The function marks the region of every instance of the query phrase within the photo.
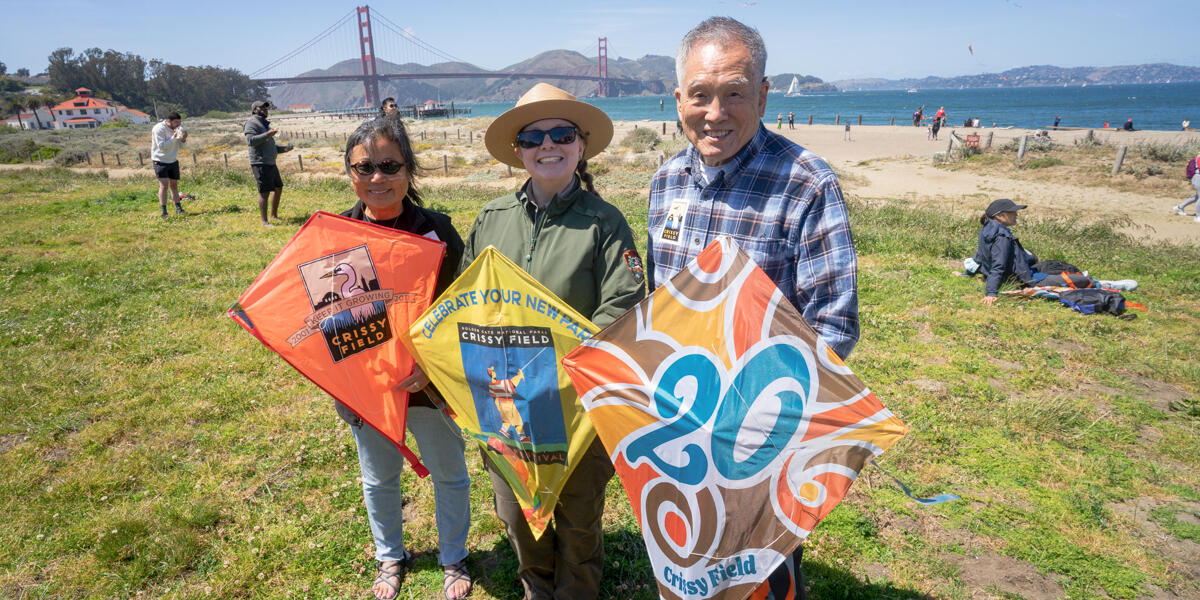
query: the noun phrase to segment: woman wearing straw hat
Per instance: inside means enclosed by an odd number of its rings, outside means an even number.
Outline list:
[[[482,249],[492,245],[597,326],[604,327],[644,297],[642,264],[635,248],[632,232],[620,211],[597,195],[586,162],[606,148],[613,135],[613,124],[604,112],[553,86],[539,82],[490,125],[484,137],[490,155],[505,164],[527,170],[529,177],[517,192],[490,202],[481,210],[466,241],[460,269],[465,269]],[[512,490],[490,462],[484,459],[492,478],[497,514],[502,519],[519,562],[518,573],[528,600],[557,599],[586,600],[596,597],[603,565],[603,540],[601,524],[605,486],[615,471],[599,440],[595,440],[565,484],[554,512],[554,524],[535,541]]]

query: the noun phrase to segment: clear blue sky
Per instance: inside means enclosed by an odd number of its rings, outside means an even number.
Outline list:
[[[669,2],[664,0],[610,0],[602,2],[559,2],[555,10],[549,2],[424,0],[413,2],[379,2],[371,8],[430,45],[484,68],[498,69],[550,49],[568,49],[595,56],[597,37],[608,36],[609,57],[638,58],[646,54],[672,55],[681,36],[708,15],[729,15],[759,29],[768,44],[768,73],[799,72],[831,80],[859,77],[895,78],[994,72],[1025,65],[1100,66],[1164,62],[1200,67],[1200,51],[1196,39],[1198,1],[1163,1],[1093,0],[1089,2],[1050,0],[977,0],[965,3],[905,2],[890,0],[823,2],[770,0]],[[47,55],[57,47],[114,49],[184,65],[212,64],[252,72],[305,43],[351,11],[359,3],[304,0],[263,2],[201,1],[151,3],[126,1],[49,0],[35,3],[0,0],[0,58],[11,71],[24,66],[35,73],[45,69]],[[353,58],[353,24],[308,53],[310,63],[292,69],[325,68],[336,58]],[[376,55],[391,60],[384,47]],[[376,38],[389,35],[377,26]]]

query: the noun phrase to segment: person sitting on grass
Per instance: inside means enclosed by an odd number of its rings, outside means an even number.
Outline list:
[[[989,306],[995,303],[1001,284],[1010,279],[1015,279],[1024,287],[1051,285],[1082,287],[1096,287],[1120,290],[1134,290],[1138,286],[1135,280],[1103,281],[1087,277],[1085,271],[1080,278],[1069,277],[1068,273],[1076,269],[1071,265],[1057,261],[1038,262],[1037,256],[1023,247],[1010,228],[1018,222],[1018,211],[1028,207],[1005,198],[993,201],[980,218],[981,229],[978,238],[977,251],[974,257],[964,260],[965,272],[955,273],[963,277],[982,273],[985,280],[985,295],[982,302]],[[1053,262],[1065,267],[1053,270],[1044,267]]]

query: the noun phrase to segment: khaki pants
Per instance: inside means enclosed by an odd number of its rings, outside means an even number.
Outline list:
[[[524,587],[526,600],[590,600],[596,598],[603,566],[603,542],[602,519],[606,485],[615,472],[600,439],[595,439],[563,488],[554,511],[553,521],[540,540],[535,540],[512,490],[485,454],[484,461],[492,480],[496,513],[505,524],[510,543],[519,560],[518,575]]]

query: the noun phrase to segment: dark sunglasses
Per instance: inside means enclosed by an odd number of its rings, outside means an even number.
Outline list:
[[[522,131],[517,134],[516,145],[524,149],[529,149],[541,146],[545,136],[548,135],[553,143],[563,145],[572,143],[576,140],[578,133],[577,127],[571,126],[559,126],[546,130],[541,130],[535,129]]]
[[[370,176],[374,174],[377,169],[385,175],[394,175],[401,171],[406,165],[400,162],[390,160],[386,160],[379,163],[374,163],[366,161],[361,162],[350,165],[354,172],[362,176]]]

